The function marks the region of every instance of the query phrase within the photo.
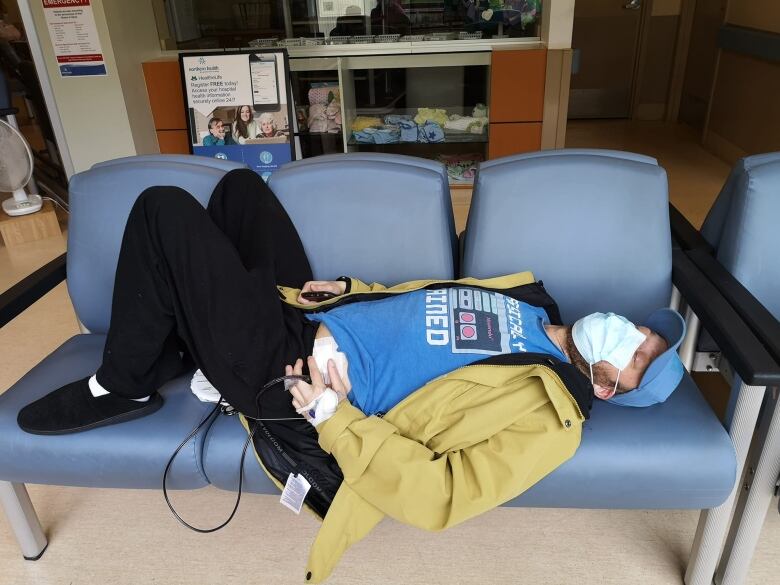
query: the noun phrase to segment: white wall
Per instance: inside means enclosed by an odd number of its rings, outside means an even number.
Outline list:
[[[571,49],[575,0],[544,0],[543,5],[542,41],[546,43],[548,49]]]
[[[161,49],[151,0],[102,0],[109,29],[129,122],[137,154],[159,153],[156,134],[141,64],[161,56]]]
[[[44,92],[65,168],[68,175],[90,168],[94,163],[114,158],[157,151],[156,135],[150,112],[140,65],[141,61],[159,56],[160,52],[150,0],[91,0],[108,75],[104,76],[62,78],[59,73],[40,0],[19,0],[19,6]]]

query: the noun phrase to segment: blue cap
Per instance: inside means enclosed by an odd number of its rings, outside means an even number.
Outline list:
[[[684,337],[686,329],[685,321],[680,314],[671,309],[660,309],[653,312],[642,324],[662,336],[669,345],[668,349],[661,354],[648,366],[637,389],[614,396],[607,401],[621,406],[642,407],[664,402],[677,387],[682,379],[685,369],[679,357],[677,350]]]

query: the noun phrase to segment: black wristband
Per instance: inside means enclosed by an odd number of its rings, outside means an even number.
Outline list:
[[[337,281],[343,282],[347,285],[343,294],[347,294],[350,293],[351,289],[351,278],[346,276],[341,276],[337,278]]]

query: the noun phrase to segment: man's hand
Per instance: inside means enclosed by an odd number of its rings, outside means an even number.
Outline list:
[[[298,379],[290,389],[293,399],[292,403],[295,409],[299,411],[313,402],[328,388],[325,384],[313,357],[309,355],[307,359],[312,385]],[[346,398],[347,391],[333,360],[328,360],[328,372],[331,382],[331,389],[337,394],[339,403]],[[287,365],[285,369],[285,375],[303,375],[303,360],[299,358],[293,366]],[[307,411],[302,413],[307,420],[312,418],[311,413]]]
[[[346,282],[340,281],[310,281],[305,283],[301,291],[301,293],[308,292],[330,292],[337,296],[344,294],[346,287]],[[303,298],[300,293],[297,300],[298,304],[309,305],[316,304],[316,302]]]

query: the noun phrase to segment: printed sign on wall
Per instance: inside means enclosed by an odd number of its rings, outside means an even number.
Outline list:
[[[191,152],[195,154],[243,162],[267,180],[273,171],[294,158],[291,124],[292,105],[287,90],[289,86],[289,67],[285,50],[265,50],[261,51],[244,52],[180,54],[180,64],[185,87],[184,97],[188,111],[188,124]]]
[[[60,72],[63,77],[105,75],[107,72],[90,0],[42,0],[47,25]]]

